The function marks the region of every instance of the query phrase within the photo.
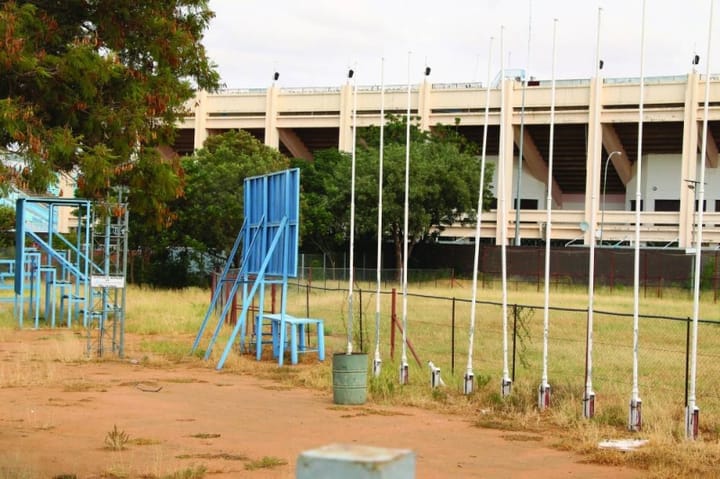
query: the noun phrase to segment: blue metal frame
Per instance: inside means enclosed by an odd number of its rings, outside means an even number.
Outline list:
[[[275,173],[244,179],[244,222],[212,297],[211,301],[191,350],[196,351],[207,326],[210,316],[215,309],[225,282],[229,281],[228,276],[231,266],[235,264],[238,251],[242,248],[242,259],[240,269],[234,279],[230,295],[231,299],[238,292],[239,286],[243,283],[243,307],[216,368],[221,369],[231,351],[237,335],[241,333],[240,343],[244,347],[247,316],[255,295],[259,293],[259,314],[263,314],[264,295],[266,284],[277,283],[282,284],[281,316],[286,314],[287,282],[290,277],[297,277],[299,222],[299,198],[300,184],[299,169],[295,168]],[[207,361],[224,322],[232,302],[228,301],[222,309],[205,354]],[[249,291],[250,276],[255,276]]]
[[[55,317],[55,287],[59,288],[63,293],[61,308],[65,307],[65,299],[67,299],[68,317],[67,326],[71,326],[73,317],[77,318],[82,313],[83,326],[87,327],[88,319],[87,315],[90,298],[89,279],[92,267],[97,268],[90,259],[89,254],[92,210],[90,201],[78,199],[46,198],[17,198],[16,203],[15,261],[14,289],[15,293],[15,315],[18,321],[19,327],[23,326],[25,304],[29,303],[29,312],[33,316],[35,329],[39,326],[40,306],[40,289],[41,275],[46,278],[45,299],[45,316],[50,318],[53,326]],[[57,208],[62,206],[77,209],[78,217],[76,243],[72,244],[57,233]],[[65,254],[53,248],[53,238],[60,238],[69,253]],[[37,222],[38,211],[45,211],[47,218],[46,222]],[[45,239],[39,235],[38,227],[40,223],[47,228]],[[27,240],[32,241],[38,248],[26,248]],[[46,264],[42,264],[41,253],[45,253],[48,259]],[[72,304],[79,304],[73,315]],[[60,279],[73,278],[69,283]],[[65,294],[67,287],[74,290]],[[36,218],[31,224],[29,218]],[[60,267],[60,274],[55,270]]]

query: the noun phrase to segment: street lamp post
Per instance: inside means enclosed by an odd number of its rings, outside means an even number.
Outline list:
[[[608,156],[605,163],[603,181],[603,198],[601,218],[600,236],[598,244],[602,246],[603,235],[604,229],[604,220],[606,197],[607,176],[607,172],[609,165],[610,161],[614,155],[622,155],[622,152],[618,151],[612,151]]]

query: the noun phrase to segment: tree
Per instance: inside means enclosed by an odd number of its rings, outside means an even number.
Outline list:
[[[338,251],[346,242],[349,231],[348,207],[350,200],[350,154],[333,149],[327,149],[315,152],[313,161],[309,162],[303,159],[293,159],[293,166],[301,168],[301,196],[300,200],[301,210],[300,234],[302,243],[306,248],[317,249],[326,255],[334,266],[334,259],[332,253]]]
[[[173,143],[175,125],[185,112],[185,102],[193,96],[196,88],[217,89],[219,77],[202,44],[203,33],[213,15],[205,0],[145,0],[141,2],[119,2],[115,0],[17,0],[3,2],[0,12],[0,148],[17,152],[25,159],[27,166],[23,172],[24,183],[30,190],[43,191],[56,171],[70,172],[78,176],[78,196],[92,199],[105,197],[111,188],[118,185],[128,186],[131,209],[135,214],[161,225],[170,218],[165,204],[183,191],[178,160],[162,159],[157,146]],[[0,172],[2,182],[7,176]]]
[[[14,208],[6,205],[0,205],[0,248],[5,248],[14,244],[15,214]]]
[[[202,281],[205,277],[204,267],[225,262],[243,222],[243,184],[245,178],[285,169],[289,161],[279,152],[263,144],[246,131],[230,131],[223,134],[209,137],[202,148],[193,155],[182,159],[185,186],[183,196],[170,203],[169,210],[174,218],[173,223],[161,234],[146,231],[142,243],[152,248],[151,255],[146,260],[151,270],[149,275],[151,280],[164,285],[181,286]],[[156,266],[154,271],[149,263]]]
[[[476,217],[480,167],[476,145],[469,142],[452,128],[439,125],[429,132],[422,131],[416,124],[411,124],[408,256],[411,256],[414,245],[421,241],[434,238],[444,226],[455,223],[474,222]],[[303,222],[311,221],[311,226],[303,237],[317,245],[322,241],[334,246],[349,236],[350,173],[351,154],[332,151],[316,155],[316,162],[304,165],[302,175],[303,195],[312,206],[311,211],[303,210]],[[405,142],[406,123],[404,118],[390,116],[385,128],[383,208],[383,236],[392,240],[395,248],[396,266],[399,272],[403,261],[405,174],[406,147]],[[379,157],[379,127],[371,127],[364,130],[359,137],[356,154],[356,234],[376,236],[378,195],[377,184]],[[485,171],[484,208],[488,207],[492,197],[490,186],[492,171],[488,164]]]
[[[173,203],[172,207],[177,216],[177,221],[171,228],[179,245],[190,245],[221,259],[226,258],[237,236],[243,221],[243,183],[246,178],[282,170],[288,168],[288,160],[278,151],[263,144],[249,133],[241,130],[208,137],[203,148],[190,157],[185,158],[182,163],[186,184],[184,196]]]

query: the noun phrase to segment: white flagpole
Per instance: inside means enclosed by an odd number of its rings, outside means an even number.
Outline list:
[[[643,0],[642,9],[640,70],[640,89],[638,135],[636,166],[635,223],[634,254],[634,297],[633,320],[633,353],[632,394],[630,402],[628,429],[632,431],[638,431],[642,429],[641,406],[641,400],[639,396],[638,372],[639,366],[639,290],[640,248],[640,227],[642,194],[641,190],[642,182],[642,150],[644,107],[644,56],[646,0]]]
[[[383,171],[384,149],[384,95],[385,91],[384,82],[384,64],[385,60],[383,57],[381,60],[380,123],[379,157],[378,180],[378,207],[377,230],[377,257],[376,280],[376,306],[375,319],[376,337],[375,352],[373,366],[373,373],[374,377],[379,377],[381,370],[381,366],[382,362],[380,354],[380,335],[381,283],[382,247],[382,234],[383,230],[382,226],[383,212]]]
[[[482,219],[485,168],[486,164],[487,136],[489,116],[489,110],[492,57],[493,39],[491,36],[489,46],[487,80],[485,92],[485,109],[481,163],[479,185],[475,239],[472,286],[472,295],[469,338],[468,358],[466,372],[464,378],[464,394],[470,394],[473,390],[474,383],[473,364],[474,333],[475,329],[478,273],[480,242]]]
[[[402,283],[403,304],[402,307],[402,324],[403,328],[402,335],[403,340],[400,373],[400,384],[408,384],[409,378],[409,368],[407,358],[407,290],[408,276],[407,272],[408,262],[409,222],[409,184],[410,162],[410,154],[411,90],[410,76],[411,52],[408,52],[407,104],[406,123],[406,144],[405,167],[405,190],[404,201],[403,260]]]
[[[592,230],[590,237],[588,288],[588,311],[586,339],[585,386],[583,401],[583,416],[591,419],[594,415],[594,404],[595,396],[592,383],[592,361],[594,318],[594,287],[595,265],[595,253],[596,239],[595,235],[597,192],[597,188],[593,185],[591,199],[591,214],[590,223]],[[595,62],[596,100],[594,111],[593,125],[597,125],[599,118],[600,101],[599,99],[602,82],[600,78],[600,43],[602,8],[598,8],[596,49]],[[597,155],[596,151],[593,162],[592,175],[599,174]]]
[[[554,19],[553,24],[551,101],[548,164],[546,207],[545,267],[544,286],[544,312],[543,335],[543,367],[541,384],[538,389],[538,407],[541,411],[549,407],[551,390],[548,380],[548,351],[549,317],[550,271],[550,263],[552,228],[552,192],[554,149],[554,131],[556,84],[555,77],[556,55],[556,44],[558,20]]]
[[[512,383],[509,373],[508,348],[508,338],[507,329],[508,325],[507,310],[507,229],[506,192],[507,186],[505,178],[505,157],[504,138],[506,134],[505,129],[505,120],[507,113],[505,109],[505,84],[504,61],[504,26],[501,26],[500,40],[501,82],[501,113],[500,140],[498,160],[498,189],[499,193],[498,204],[498,220],[501,224],[501,253],[502,287],[502,313],[503,335],[503,373],[501,387],[501,395],[505,397],[511,393]]]
[[[522,86],[520,132],[518,162],[518,170],[516,182],[515,227],[514,246],[521,246],[520,228],[522,191],[523,162],[524,150],[525,107],[527,84],[529,77],[532,36],[532,0],[528,0],[528,7],[529,11],[528,18],[528,28],[527,49],[526,66]]]
[[[705,183],[708,125],[710,86],[710,59],[712,36],[714,5],[714,0],[710,0],[710,6],[705,83],[705,95],[703,115],[702,142],[700,160],[700,178],[695,184],[698,193],[697,212],[696,244],[694,272],[693,307],[693,315],[690,370],[688,397],[686,408],[686,438],[691,439],[696,439],[699,432],[699,409],[696,404],[697,347],[700,293],[700,283],[702,264],[701,248],[702,248],[704,206],[705,196]]]
[[[353,320],[353,296],[354,274],[354,244],[355,222],[355,185],[356,163],[356,150],[357,108],[357,81],[355,77],[353,81],[353,122],[352,127],[353,133],[351,159],[351,194],[350,227],[349,275],[348,298],[347,340],[347,355],[352,354]]]

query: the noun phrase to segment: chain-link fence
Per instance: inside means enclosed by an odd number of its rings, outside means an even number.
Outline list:
[[[638,281],[643,297],[662,297],[676,289],[691,290],[694,278],[694,254],[676,249],[658,249],[644,248],[640,251]],[[474,244],[421,244],[416,245],[408,272],[408,281],[438,283],[460,281],[471,278],[474,261]],[[595,250],[595,284],[613,290],[631,287],[634,283],[634,250],[630,248],[614,248],[602,247]],[[511,289],[516,290],[530,285],[538,291],[543,287],[545,262],[545,247],[520,246],[507,248],[507,280]],[[551,250],[551,282],[554,287],[587,285],[589,274],[589,248],[558,247]],[[328,287],[335,281],[348,281],[347,253],[333,254],[300,254],[300,279],[313,282],[324,281],[323,286]],[[478,260],[481,288],[495,289],[501,280],[501,247],[481,243]],[[703,251],[700,280],[703,291],[710,292],[715,303],[720,299],[720,250]],[[356,281],[375,281],[375,255],[360,254],[355,269]],[[399,278],[400,271],[383,267],[382,280],[387,288]],[[385,252],[383,265],[392,265],[393,253]]]
[[[413,283],[404,302],[399,290],[381,287],[381,316],[376,317],[376,286],[371,283],[356,286],[353,313],[353,338],[356,348],[373,353],[376,346],[376,323],[378,319],[381,356],[386,360],[397,363],[403,351],[402,326],[407,325],[407,355],[413,377],[425,377],[424,365],[430,360],[442,369],[445,383],[462,391],[462,379],[468,364],[470,311],[471,307],[469,285],[458,285],[449,290],[447,277],[440,288],[431,283]],[[505,324],[498,290],[481,292],[477,302],[472,367],[479,381],[498,381],[505,367],[518,387],[537,388],[542,376],[544,307],[512,301],[508,304]],[[681,422],[687,393],[691,319],[682,315],[640,314],[639,319],[639,347],[638,376],[644,416],[647,423],[666,424]],[[603,290],[601,304],[612,306],[595,307],[593,316],[592,381],[597,397],[597,409],[611,423],[625,424],[633,380],[633,313],[628,294]],[[588,307],[574,307],[580,294],[553,290],[548,311],[548,377],[555,397],[562,396],[576,402],[579,416],[586,377]],[[699,323],[697,366],[697,401],[703,415],[701,426],[720,432],[720,327],[720,314],[710,294],[704,299],[703,315]],[[326,343],[330,350],[342,351],[347,339],[348,284],[300,281],[289,288],[288,311],[325,319]],[[667,307],[652,297],[653,304],[643,306],[644,310],[679,311],[681,302],[689,308],[692,304],[686,296],[682,301],[665,299]],[[518,293],[529,302],[538,300],[533,287]]]

